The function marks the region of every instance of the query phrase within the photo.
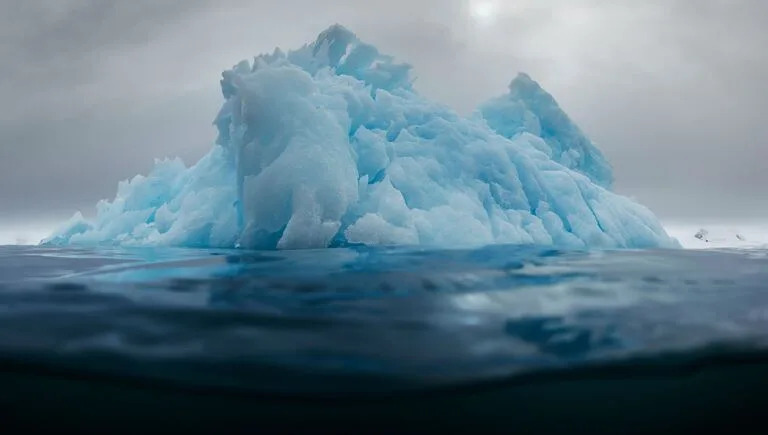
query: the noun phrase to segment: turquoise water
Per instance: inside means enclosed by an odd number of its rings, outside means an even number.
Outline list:
[[[768,344],[768,251],[645,251],[583,252],[498,246],[474,250],[455,251],[400,248],[367,248],[285,252],[151,249],[94,249],[18,247],[0,247],[0,373],[33,376],[55,373],[58,379],[116,380],[155,389],[181,389],[261,397],[347,400],[483,388],[598,373],[615,373],[622,382],[653,373],[683,373],[691,368],[761,361]]]

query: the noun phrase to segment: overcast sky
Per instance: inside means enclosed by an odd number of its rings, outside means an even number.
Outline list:
[[[218,82],[221,71],[244,59],[279,46],[291,49],[313,40],[319,32],[337,21],[380,49],[414,65],[418,90],[467,114],[479,103],[502,92],[518,71],[528,72],[558,99],[564,108],[607,155],[615,168],[618,191],[636,198],[667,221],[758,219],[768,217],[768,124],[764,121],[768,108],[768,2],[761,0],[499,0],[495,8],[477,7],[483,1],[451,0],[0,0],[0,227],[63,220],[79,208],[89,214],[98,199],[113,197],[118,181],[149,170],[155,157],[179,156],[191,164],[211,147],[216,134],[211,122],[222,102]]]

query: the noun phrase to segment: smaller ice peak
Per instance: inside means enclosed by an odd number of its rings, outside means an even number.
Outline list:
[[[611,189],[613,182],[612,168],[603,154],[562,109],[554,97],[545,90],[526,73],[519,73],[510,84],[508,93],[487,102],[480,106],[480,115],[496,133],[508,138],[512,138],[523,133],[529,133],[544,139],[548,147],[545,151],[552,159],[566,167],[588,176],[593,182],[607,189]]]

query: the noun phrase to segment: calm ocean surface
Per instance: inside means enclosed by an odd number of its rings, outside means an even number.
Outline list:
[[[472,418],[531,420],[560,406],[575,420],[608,405],[617,416],[670,399],[666,412],[707,421],[706,409],[722,409],[721,399],[749,410],[755,397],[768,381],[762,371],[768,344],[768,250],[571,252],[537,248],[498,246],[454,251],[401,248],[365,248],[288,252],[164,249],[104,249],[0,247],[0,414],[14,417],[46,411],[72,415],[68,407],[104,406],[96,418],[153,418],[146,397],[168,396],[174,412],[236,420],[238,405],[251,410],[252,418],[279,420],[299,412],[321,424],[345,419],[363,424],[377,418],[409,421],[435,408],[418,408],[439,402],[444,416],[453,406],[474,414]],[[679,401],[693,396],[699,400],[686,409]],[[57,404],[43,405],[36,401],[42,394]],[[333,416],[312,406],[334,406]]]

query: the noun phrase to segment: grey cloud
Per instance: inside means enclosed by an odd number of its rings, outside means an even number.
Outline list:
[[[16,65],[24,68],[23,62],[45,62],[54,65],[61,61],[80,61],[97,52],[118,48],[126,45],[148,43],[165,29],[164,23],[175,20],[210,3],[205,0],[134,0],[130,2],[120,1],[86,0],[29,1],[21,2],[5,1],[2,9],[6,11],[2,34],[6,42],[13,42],[3,47],[8,51],[15,49],[21,56]]]
[[[482,27],[468,19],[465,0],[312,1],[308,0],[146,0],[130,1],[88,0],[0,0],[0,96],[0,221],[32,215],[40,219],[69,213],[113,194],[117,181],[149,169],[155,156],[180,155],[189,163],[204,153],[215,136],[210,123],[220,103],[217,79],[221,70],[243,59],[278,46],[293,48],[307,42],[328,25],[339,21],[385,51],[414,65],[419,90],[466,113],[482,101],[501,92],[517,71],[526,71],[543,84],[605,152],[616,168],[619,191],[636,196],[663,217],[689,219],[697,215],[759,217],[768,213],[766,161],[768,130],[763,118],[768,109],[762,82],[767,75],[768,3],[761,0],[648,0],[564,0],[500,2],[521,7],[502,16],[493,26]]]

